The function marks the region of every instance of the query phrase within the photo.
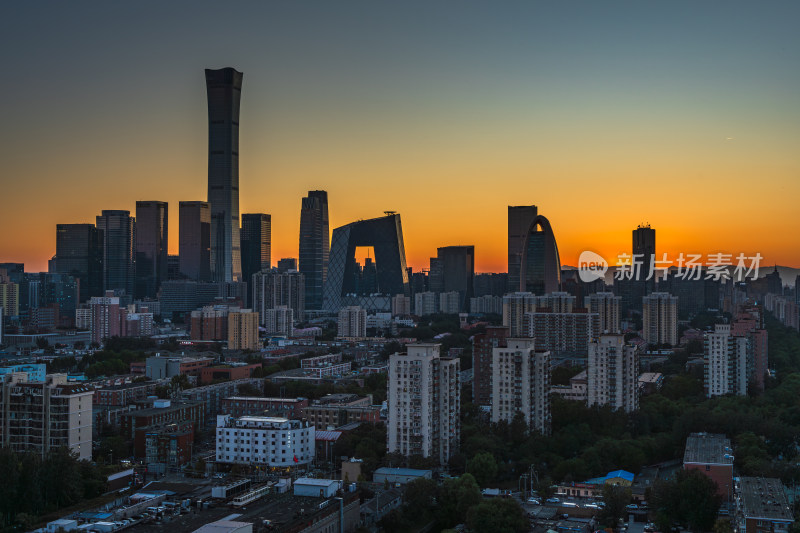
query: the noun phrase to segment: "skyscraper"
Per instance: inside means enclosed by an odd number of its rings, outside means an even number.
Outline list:
[[[528,231],[520,269],[520,290],[540,295],[560,290],[561,280],[561,267],[559,253],[553,231],[549,222],[543,215],[537,215],[529,227]]]
[[[168,203],[159,201],[136,201],[136,287],[135,294],[137,298],[155,298],[162,282],[167,279],[168,253]]]
[[[529,206],[508,206],[508,279],[507,292],[516,292],[521,290],[520,276],[523,254],[526,246],[529,230],[538,214],[537,206],[533,205]]]
[[[656,252],[656,232],[649,225],[639,225],[632,233],[632,252],[634,256],[640,255],[642,263],[639,278],[644,288],[642,294],[636,294],[636,297],[643,296],[655,291],[655,273],[651,279],[647,279],[650,273],[652,266],[652,261]]]
[[[268,270],[271,266],[271,215],[262,213],[242,214],[241,245],[243,281],[249,284],[252,280],[252,275],[263,270]]]
[[[179,205],[179,253],[180,273],[192,280],[211,281],[210,246],[211,221],[210,206],[208,202],[198,201],[182,201]]]
[[[114,290],[124,290],[128,296],[133,296],[134,292],[135,260],[134,250],[135,238],[135,219],[130,216],[130,212],[126,210],[103,210],[101,215],[96,217],[96,222],[97,229],[103,232],[103,291]]]
[[[208,172],[208,200],[211,212],[211,273],[214,281],[225,282],[240,281],[241,273],[240,239],[239,234],[239,118],[240,102],[243,74],[232,68],[225,68],[217,70],[205,69],[208,104],[209,133]]]
[[[442,267],[443,292],[457,291],[459,295],[459,311],[468,311],[469,301],[473,294],[474,275],[474,261],[475,257],[474,246],[469,246],[450,246],[438,248],[437,255]]]
[[[308,196],[302,199],[300,223],[299,250],[299,270],[305,277],[306,288],[305,292],[307,309],[320,310],[323,306],[323,287],[327,279],[328,262],[330,245],[327,192],[321,190],[309,191]]]
[[[67,274],[79,280],[79,299],[82,303],[94,296],[101,296],[103,292],[103,234],[92,224],[57,224],[56,249],[56,272]]]

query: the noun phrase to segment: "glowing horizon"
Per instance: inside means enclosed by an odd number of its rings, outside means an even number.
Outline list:
[[[104,209],[134,209],[137,199],[169,202],[169,252],[178,254],[178,201],[207,199],[207,115],[203,69],[231,66],[244,73],[240,131],[240,213],[262,212],[272,214],[272,264],[282,257],[297,257],[301,197],[314,188],[329,191],[330,229],[392,209],[402,216],[407,263],[416,270],[426,267],[440,245],[475,245],[476,273],[507,271],[507,205],[536,205],[553,226],[563,265],[575,266],[581,250],[592,250],[609,259],[631,251],[631,230],[648,221],[657,232],[657,253],[761,253],[764,265],[800,266],[800,219],[797,215],[800,177],[800,71],[800,36],[793,24],[800,16],[800,3],[779,3],[769,9],[736,1],[720,6],[688,2],[665,5],[511,2],[502,10],[467,1],[456,10],[420,2],[394,6],[345,2],[335,5],[311,1],[302,5],[276,3],[226,11],[196,2],[190,12],[180,5],[95,5],[90,17],[71,6],[54,4],[48,9],[15,5],[4,43],[24,51],[9,55],[4,70],[22,81],[5,83],[0,130],[0,174],[3,178],[0,224],[0,262],[24,262],[28,271],[44,271],[55,250],[55,224],[90,222]]]

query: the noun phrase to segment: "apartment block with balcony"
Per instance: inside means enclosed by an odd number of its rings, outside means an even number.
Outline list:
[[[506,346],[494,348],[493,353],[492,380],[492,422],[496,423],[502,421],[511,422],[518,413],[522,413],[530,430],[549,435],[551,422],[550,405],[550,351],[535,350],[535,340],[510,338],[506,340]]]

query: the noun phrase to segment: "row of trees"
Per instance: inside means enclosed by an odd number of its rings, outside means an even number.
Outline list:
[[[95,465],[87,461],[80,461],[66,448],[62,447],[52,451],[45,457],[32,453],[18,453],[8,448],[0,448],[0,523],[5,527],[17,523],[24,528],[30,527],[33,518],[100,495],[106,490],[106,479]]]

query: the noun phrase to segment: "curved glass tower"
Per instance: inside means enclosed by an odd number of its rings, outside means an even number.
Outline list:
[[[555,238],[549,222],[543,215],[537,215],[533,220],[528,228],[525,248],[522,258],[521,270],[520,291],[542,295],[560,290],[561,274],[560,258]]]

